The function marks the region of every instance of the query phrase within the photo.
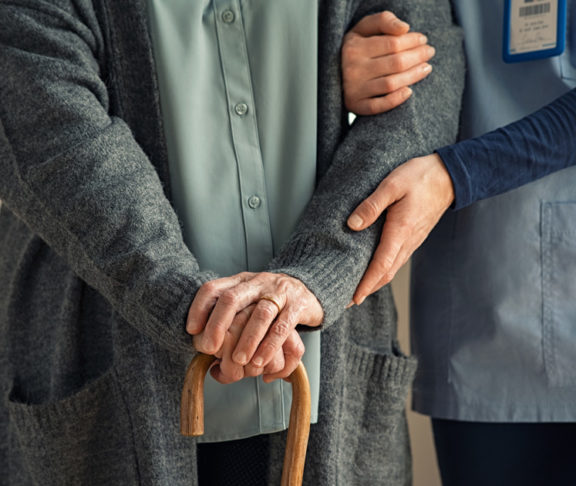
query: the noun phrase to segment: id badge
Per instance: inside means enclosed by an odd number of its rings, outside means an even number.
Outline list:
[[[565,48],[566,28],[566,0],[506,0],[504,14],[503,59],[508,63],[527,61],[556,56],[562,54]]]

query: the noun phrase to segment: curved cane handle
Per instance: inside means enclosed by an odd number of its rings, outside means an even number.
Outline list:
[[[311,402],[309,380],[304,366],[301,362],[289,378],[292,385],[292,402],[281,484],[283,486],[298,486],[302,484],[306,451],[308,440],[310,425]],[[197,436],[204,434],[204,402],[203,389],[206,373],[216,358],[211,356],[199,353],[192,361],[187,370],[182,393],[181,408],[181,433],[186,436]]]
[[[180,424],[181,434],[185,436],[200,436],[204,434],[204,395],[203,391],[205,378],[210,367],[217,357],[198,353],[191,362],[187,370],[181,397]]]

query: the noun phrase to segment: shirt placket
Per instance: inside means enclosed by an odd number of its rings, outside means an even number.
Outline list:
[[[225,86],[229,117],[238,174],[239,186],[246,244],[246,268],[251,271],[261,270],[273,256],[273,248],[268,206],[263,162],[260,146],[255,105],[241,5],[240,0],[215,0],[215,10],[219,52]]]
[[[229,121],[231,129],[233,146],[236,158],[246,249],[246,268],[250,271],[261,271],[273,257],[273,242],[266,189],[264,168],[259,138],[255,100],[253,93],[251,73],[249,64],[248,49],[244,27],[242,4],[241,0],[215,0],[215,10],[219,53],[226,93]],[[285,427],[284,419],[283,382],[279,380],[264,387],[257,378],[254,382],[258,406],[259,430],[266,430],[279,424]]]

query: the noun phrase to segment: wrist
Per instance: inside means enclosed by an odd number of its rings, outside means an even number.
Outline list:
[[[435,153],[425,157],[429,172],[431,175],[434,186],[438,188],[438,193],[442,201],[446,208],[450,207],[453,204],[455,196],[453,181],[447,168],[439,154]]]

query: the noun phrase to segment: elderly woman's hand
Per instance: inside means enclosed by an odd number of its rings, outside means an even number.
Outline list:
[[[205,283],[198,292],[190,308],[187,324],[187,331],[194,336],[194,344],[199,351],[209,354],[222,354],[222,361],[217,372],[223,372],[225,380],[242,375],[238,367],[243,367],[244,377],[264,373],[267,380],[287,377],[296,367],[305,349],[295,329],[298,324],[316,327],[323,321],[323,310],[317,299],[300,280],[283,274],[245,272],[232,276]]]
[[[214,354],[219,359],[211,369],[211,374],[214,379],[223,384],[233,383],[247,377],[252,377],[262,375],[266,383],[278,378],[286,378],[294,371],[301,359],[305,349],[299,334],[294,329],[290,334],[280,349],[276,351],[273,357],[265,367],[257,367],[250,363],[243,366],[237,363],[231,358],[242,333],[256,305],[251,305],[237,314],[225,335],[222,348]]]

